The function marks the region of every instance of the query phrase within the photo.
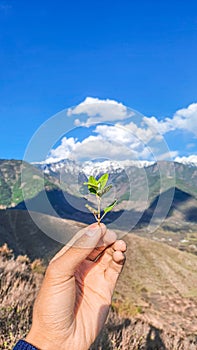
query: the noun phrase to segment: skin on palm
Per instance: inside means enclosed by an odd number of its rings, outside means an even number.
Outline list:
[[[34,306],[32,327],[26,339],[30,343],[42,350],[50,350],[57,347],[63,350],[68,348],[80,350],[87,350],[94,341],[103,326],[108,313],[114,288],[119,275],[122,269],[125,259],[124,253],[126,249],[125,241],[117,240],[114,232],[106,229],[104,225],[93,224],[82,230],[78,233],[76,242],[75,240],[72,246],[65,246],[52,260],[47,269],[44,280]]]

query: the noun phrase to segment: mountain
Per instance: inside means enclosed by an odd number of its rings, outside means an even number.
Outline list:
[[[61,168],[65,170],[63,171],[74,172],[77,174],[81,171],[83,171],[87,177],[91,175],[98,176],[101,171],[105,173],[106,172],[111,173],[117,171],[121,171],[126,168],[134,166],[134,167],[141,168],[148,167],[156,162],[144,161],[138,161],[130,160],[118,161],[120,162],[114,161],[106,160],[98,162],[99,161],[84,161],[83,163],[79,163],[75,161],[68,159],[64,159],[58,162],[50,163],[45,162],[47,161],[35,163],[35,162],[31,164],[35,166],[40,169],[49,174],[52,172],[54,175],[59,173]]]
[[[45,214],[35,213],[37,221],[38,222],[44,221],[45,225],[50,232],[53,232],[53,239],[44,233],[33,221],[28,211],[24,210],[0,210],[0,246],[6,243],[13,251],[16,256],[25,254],[31,259],[41,258],[47,260],[55,254],[56,251],[62,247],[62,245],[59,241],[63,242],[64,244],[70,240],[73,236],[76,233],[85,226],[85,224],[70,220],[62,219],[51,216]],[[58,241],[54,240],[56,236]]]
[[[94,216],[85,209],[85,205],[86,201],[82,198],[77,198],[66,193],[66,198],[62,191],[57,189],[46,192],[50,206],[45,205],[41,192],[33,198],[19,204],[14,208],[0,211],[0,244],[7,242],[12,249],[18,254],[27,252],[31,258],[37,257],[36,253],[47,249],[41,243],[41,236],[48,242],[47,236],[42,231],[46,232],[51,237],[56,237],[57,241],[65,243],[70,237],[68,234],[73,226],[73,233],[76,233],[82,225],[86,225],[94,222]],[[139,236],[149,238],[153,240],[164,242],[174,247],[193,253],[197,255],[197,199],[191,195],[184,192],[176,188],[169,213],[163,221],[163,209],[165,212],[165,200],[168,199],[168,191],[164,192],[152,202],[148,209],[144,210],[136,209],[125,210],[121,209],[111,212],[103,221],[108,227],[113,228],[117,233],[119,229],[125,232],[132,232]],[[156,217],[153,216],[159,199],[163,201],[164,206],[160,206],[158,211]],[[39,229],[33,221],[29,214],[34,216],[34,220],[41,228]],[[52,245],[51,251],[53,251],[53,244],[49,242],[46,247]],[[26,204],[30,210],[30,214],[26,209]]]
[[[77,198],[87,196],[87,192],[83,185],[89,175],[99,176],[107,171],[110,175],[109,180],[114,186],[112,195],[119,199],[119,202],[130,201],[130,206],[136,208],[137,206],[150,205],[153,200],[161,193],[176,185],[177,188],[192,195],[197,196],[197,167],[190,166],[178,163],[162,162],[152,164],[144,162],[125,161],[119,163],[111,161],[97,162],[87,162],[80,164],[70,160],[65,160],[60,162],[49,164],[30,164],[16,160],[0,160],[0,208],[13,207],[23,201],[23,196],[25,192],[25,199],[32,198],[45,188],[48,191],[55,189],[61,189],[66,192],[77,197]],[[23,174],[23,177],[21,181],[21,169]],[[160,172],[162,176],[162,185],[161,180]]]
[[[80,164],[74,161],[68,160],[63,160],[56,163],[46,164],[48,163],[35,163],[34,166],[41,170],[46,174],[57,178],[61,184],[67,183],[67,191],[74,182],[73,190],[75,194],[76,190],[76,185],[81,187],[84,177],[87,177],[91,175],[98,176],[106,172],[110,174],[110,179],[117,187],[118,192],[120,186],[125,186],[122,190],[122,197],[126,199],[130,197],[135,200],[138,198],[143,199],[145,191],[147,194],[147,187],[149,190],[149,199],[151,200],[160,192],[161,182],[161,174],[163,179],[162,190],[163,191],[174,185],[173,178],[175,174],[175,186],[187,192],[197,196],[197,166],[179,163],[177,162],[174,163],[165,161],[161,161],[156,163],[143,161],[123,161],[117,162],[113,161],[93,162],[90,161]],[[78,189],[78,196],[80,192],[80,188]],[[132,196],[130,196],[130,191],[132,191]],[[69,175],[72,174],[72,179]]]
[[[24,200],[24,192],[27,198],[32,198],[38,193],[42,190],[43,186],[47,189],[52,189],[57,188],[58,184],[57,180],[45,174],[43,178],[43,174],[40,170],[29,164],[20,160],[0,160],[0,208],[12,207]],[[21,178],[21,174],[22,170],[24,175],[23,180]]]
[[[157,214],[154,220],[161,220],[163,212],[167,217],[164,223],[160,224],[161,228],[169,232],[184,231],[184,236],[178,241],[186,239],[186,232],[193,234],[196,228],[197,168],[178,163],[162,162],[149,165],[147,164],[137,166],[130,162],[124,163],[126,168],[122,169],[115,162],[105,162],[97,164],[98,168],[91,168],[94,164],[89,162],[84,165],[84,168],[75,162],[68,160],[53,164],[48,164],[34,165],[14,160],[0,160],[0,202],[1,208],[26,209],[26,204],[29,210],[36,211],[47,215],[58,216],[65,219],[83,222],[87,224],[93,222],[93,216],[86,210],[85,205],[87,201],[92,201],[92,196],[87,194],[87,190],[83,184],[89,175],[91,169],[95,171],[94,175],[100,175],[105,171],[110,171],[109,182],[113,183],[113,189],[109,197],[104,198],[104,205],[107,204],[115,198],[118,198],[118,204],[113,211],[106,216],[105,223],[108,224],[119,218],[118,225],[122,230],[130,231],[133,226],[137,230],[143,229],[151,220],[156,209]],[[173,188],[175,184],[175,195],[173,200]],[[157,208],[157,202],[161,203],[159,208]],[[160,236],[165,239],[163,231]],[[191,245],[191,236],[189,239],[189,245]],[[25,201],[22,199],[25,192]],[[23,176],[21,180],[21,168]],[[120,218],[124,211],[124,217]],[[162,175],[162,185],[161,180],[160,172]],[[176,178],[174,183],[174,173]],[[194,236],[194,245],[196,241]]]

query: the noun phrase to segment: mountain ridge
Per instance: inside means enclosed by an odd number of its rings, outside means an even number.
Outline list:
[[[0,204],[1,208],[12,207],[19,203],[23,198],[23,194],[24,190],[27,199],[31,198],[43,188],[43,179],[45,189],[60,188],[77,196],[77,197],[84,196],[83,182],[87,179],[87,173],[83,172],[82,167],[78,167],[75,163],[66,160],[62,163],[47,165],[47,168],[37,167],[19,160],[0,160]],[[93,175],[99,175],[104,172],[109,172],[111,182],[115,185],[116,195],[120,201],[124,200],[143,201],[147,200],[147,195],[149,203],[161,192],[175,185],[180,189],[197,197],[197,167],[189,167],[183,164],[166,162],[162,162],[153,164],[144,167],[128,166],[126,169],[109,167],[91,169],[95,171]],[[26,177],[26,183],[21,183],[21,166],[26,167],[23,170],[23,178]],[[161,189],[160,176],[160,171],[162,171],[163,184]]]

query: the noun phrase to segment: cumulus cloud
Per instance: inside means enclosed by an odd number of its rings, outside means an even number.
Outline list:
[[[134,132],[136,131],[138,136],[143,140],[148,142],[151,138],[155,137],[159,137],[159,134],[164,135],[169,132],[177,129],[191,132],[197,136],[197,103],[191,103],[187,108],[183,108],[176,111],[172,118],[166,117],[162,120],[158,120],[155,116],[148,117],[146,116],[142,117],[142,122],[141,127],[137,126],[136,123],[131,122],[130,126],[126,126],[131,129],[130,130]],[[68,109],[67,115],[71,116],[75,115],[79,117],[75,119],[75,125],[77,126],[81,125],[88,126],[95,123],[118,121],[124,120],[135,115],[135,113],[121,103],[114,100],[107,99],[103,100],[98,98],[87,97],[85,100],[75,107]],[[82,121],[80,120],[80,114],[87,115],[87,121]]]
[[[136,136],[130,132],[127,128],[120,126],[122,125],[116,124],[114,126],[104,125],[99,125],[95,128],[94,132],[102,136],[103,140],[114,141],[118,142],[116,143],[126,144],[130,144],[132,143],[133,145],[137,143],[137,145],[139,144],[139,140],[137,140]]]
[[[133,133],[127,127],[117,124],[109,126],[110,125],[97,125],[94,130],[94,134],[80,141],[71,137],[69,138],[63,137],[60,145],[54,149],[52,149],[47,159],[47,162],[58,161],[61,159],[66,159],[83,160],[99,158],[106,157],[110,159],[116,160],[137,159],[146,159],[152,160],[152,155],[149,149],[143,141],[144,140],[139,139],[135,128]]]
[[[150,127],[154,128],[159,131],[163,135],[170,131],[173,131],[178,129],[180,130],[184,130],[193,133],[196,137],[197,135],[197,103],[192,103],[186,108],[181,109],[177,111],[176,112],[172,118],[164,118],[164,120],[158,121],[157,118],[153,117],[144,117],[143,119],[144,123]]]
[[[134,148],[129,145],[123,144],[119,142],[113,142],[109,139],[105,138],[105,139],[100,135],[91,135],[80,142],[72,138],[68,138],[64,137],[61,141],[61,143],[56,149],[52,149],[46,161],[49,162],[56,162],[62,159],[84,160],[91,159],[102,158],[103,156],[107,158],[116,160],[116,159],[120,160],[131,159],[137,159],[138,155],[138,150]]]
[[[95,98],[87,97],[84,101],[77,106],[68,110],[67,116],[76,116],[75,125],[82,126],[80,125],[88,126],[92,124],[97,123],[91,135],[80,141],[72,137],[68,138],[64,137],[59,146],[51,150],[47,161],[56,161],[67,158],[67,159],[84,160],[106,157],[115,160],[137,159],[152,160],[154,155],[155,158],[160,160],[173,158],[177,161],[187,161],[184,157],[178,157],[178,151],[175,150],[168,153],[168,148],[162,135],[164,135],[171,131],[178,130],[188,131],[197,136],[197,103],[190,104],[188,107],[176,111],[172,118],[167,117],[160,121],[155,116],[150,117],[138,115],[134,113],[121,103],[110,99],[102,100]],[[187,158],[190,163],[193,158]],[[81,118],[81,115],[85,116],[85,118]],[[190,147],[195,147],[193,143]],[[107,122],[112,124],[105,124]]]
[[[63,137],[59,146],[54,149],[51,149],[50,153],[47,158],[47,162],[56,162],[62,159],[69,159],[72,153],[73,153],[80,143],[81,142],[77,142],[77,140],[72,137],[68,138],[67,137]]]
[[[76,118],[75,125],[90,125],[96,123],[107,121],[108,122],[118,120],[122,120],[132,116],[134,113],[121,103],[114,100],[107,99],[103,100],[96,98],[88,97],[76,107],[68,109],[67,114],[69,116],[85,114],[89,117],[85,122],[81,122],[79,118]]]

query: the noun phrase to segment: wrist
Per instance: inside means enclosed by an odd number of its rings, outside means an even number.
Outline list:
[[[33,345],[36,349],[37,350],[49,350],[54,349],[53,344],[52,346],[52,341],[48,339],[38,332],[35,332],[31,330],[30,331],[27,335],[25,339],[25,341]]]
[[[31,344],[25,340],[19,340],[15,346],[14,346],[13,350],[39,350],[39,349],[35,347]]]

